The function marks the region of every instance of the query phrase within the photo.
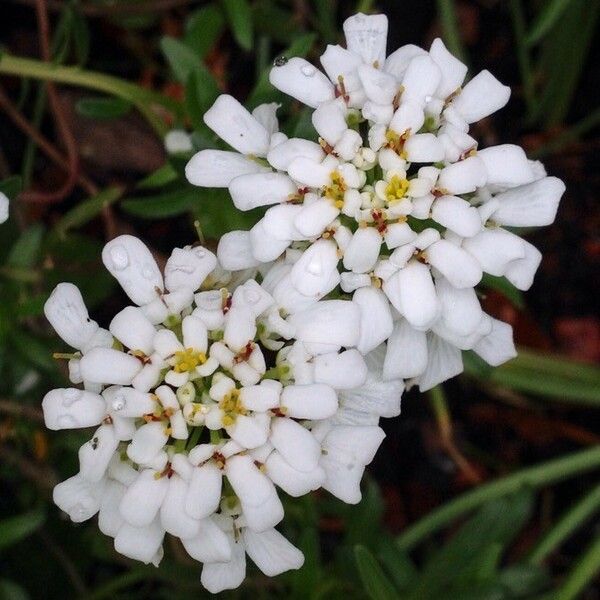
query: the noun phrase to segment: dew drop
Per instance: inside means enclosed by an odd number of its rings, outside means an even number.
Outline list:
[[[113,265],[116,270],[122,270],[126,268],[129,264],[129,260],[127,252],[122,245],[116,245],[110,249],[110,255]]]
[[[126,404],[126,399],[122,396],[118,396],[113,400],[112,405],[113,410],[118,411],[119,411],[123,410]]]
[[[316,261],[313,261],[308,264],[307,270],[310,274],[315,275],[321,275],[322,273],[322,267],[321,263]]]
[[[304,76],[309,77],[315,76],[316,70],[312,65],[306,65],[302,67],[301,68],[301,72]]]
[[[276,67],[280,67],[285,65],[288,61],[288,60],[285,56],[281,56],[277,58],[274,61],[273,65]]]

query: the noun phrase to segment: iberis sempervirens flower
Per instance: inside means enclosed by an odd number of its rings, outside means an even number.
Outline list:
[[[234,150],[201,150],[190,160],[186,171],[189,182],[201,186],[227,187],[238,210],[269,207],[258,223],[248,232],[236,231],[222,237],[217,254],[224,268],[238,270],[276,261],[269,289],[275,299],[289,314],[320,298],[351,298],[361,314],[358,350],[365,354],[387,341],[383,379],[403,378],[425,390],[463,371],[461,350],[472,350],[493,366],[515,356],[511,327],[483,312],[475,290],[484,273],[505,278],[519,290],[529,289],[541,260],[540,251],[509,229],[552,224],[564,186],[558,178],[547,176],[543,164],[528,160],[522,148],[510,143],[483,149],[469,133],[470,125],[505,106],[511,91],[486,70],[466,81],[467,67],[450,54],[440,39],[435,40],[428,51],[413,45],[403,46],[386,57],[387,17],[358,14],[345,21],[346,48],[330,45],[321,57],[322,71],[300,57],[276,59],[269,80],[278,89],[314,109],[311,120],[319,139],[289,138],[277,129],[276,105],[260,105],[251,114],[232,96],[220,96],[204,117],[206,124]]]
[[[68,360],[71,387],[49,391],[43,401],[44,418],[49,429],[96,428],[79,452],[79,473],[54,487],[54,502],[77,523],[98,514],[100,531],[114,538],[115,549],[129,558],[159,564],[165,532],[178,537],[189,555],[203,563],[202,582],[212,593],[238,586],[244,578],[246,553],[267,576],[302,566],[304,556],[275,529],[285,514],[276,488],[296,497],[322,487],[347,503],[359,502],[361,475],[385,436],[378,425],[379,417],[399,415],[403,380],[382,381],[383,349],[364,356],[358,351],[360,307],[347,299],[296,301],[293,315],[274,299],[275,289],[292,298],[292,285],[282,283],[292,266],[282,262],[267,273],[244,271],[233,276],[218,265],[216,256],[200,245],[174,249],[162,274],[148,248],[139,239],[125,234],[107,243],[102,260],[133,303],[117,313],[106,330],[90,319],[78,288],[66,282],[57,286],[45,305],[45,314],[57,333],[76,352],[57,356]],[[251,275],[265,276],[262,286]]]

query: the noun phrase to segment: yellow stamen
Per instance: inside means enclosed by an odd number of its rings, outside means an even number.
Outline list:
[[[385,190],[385,194],[388,204],[395,204],[405,197],[405,195],[409,187],[409,182],[407,179],[399,177],[398,175],[394,175],[389,182]]]
[[[326,197],[332,200],[336,208],[342,208],[344,203],[344,194],[347,188],[344,180],[341,174],[337,171],[333,171],[330,176],[331,184],[323,188],[323,192]]]
[[[238,415],[246,415],[248,412],[240,400],[240,389],[234,389],[224,396],[219,403],[219,407],[224,413],[221,419],[222,425],[226,427],[233,425]]]
[[[175,352],[175,364],[173,368],[175,372],[179,373],[190,372],[200,365],[205,363],[207,359],[206,355],[204,353],[197,351],[192,348],[186,348],[186,349]]]

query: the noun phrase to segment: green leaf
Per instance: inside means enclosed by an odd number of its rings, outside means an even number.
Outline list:
[[[232,31],[234,37],[239,45],[246,50],[251,50],[253,45],[253,27],[252,12],[248,0],[222,0]]]
[[[416,567],[406,552],[400,551],[392,540],[384,536],[379,542],[377,546],[377,557],[382,563],[386,571],[392,579],[397,589],[401,591],[409,589],[415,582],[418,576],[418,572]]]
[[[532,46],[538,42],[552,29],[566,9],[567,9],[573,0],[549,0],[538,13],[529,33],[526,38],[526,42],[528,46]]]
[[[124,191],[116,186],[102,191],[95,196],[82,202],[66,213],[60,221],[55,226],[54,230],[58,235],[63,237],[71,229],[79,227],[87,223],[99,215],[105,207],[109,206],[119,199]]]
[[[167,163],[155,171],[139,182],[136,187],[139,189],[150,189],[162,187],[176,180],[178,176],[176,171],[170,163]]]
[[[17,516],[8,518],[0,521],[0,551],[22,540],[30,535],[42,525],[45,520],[45,513],[41,510],[34,510]]]
[[[364,589],[371,600],[397,600],[398,594],[394,587],[371,552],[364,546],[358,545],[354,547],[354,552],[360,578],[363,584]]]
[[[87,62],[89,56],[90,46],[90,33],[87,21],[81,12],[75,10],[73,11],[72,32],[72,36],[75,53],[78,64],[83,65]]]
[[[7,261],[8,266],[19,268],[29,268],[35,265],[39,257],[44,231],[44,226],[40,223],[36,223],[24,231],[13,246]]]
[[[213,77],[202,64],[190,72],[185,90],[185,106],[193,126],[196,131],[207,132],[209,131],[203,120],[203,116],[213,103],[219,94],[219,90]]]
[[[520,309],[525,309],[525,303],[523,293],[518,289],[504,277],[497,277],[485,273],[482,278],[480,285],[484,287],[490,288],[501,293],[503,295],[515,306]]]
[[[90,97],[80,99],[76,104],[76,111],[83,116],[94,119],[112,119],[124,116],[131,110],[132,104],[124,99],[116,97]]]
[[[547,569],[542,566],[526,564],[515,564],[501,571],[499,581],[512,597],[521,597],[528,596],[539,593],[545,589],[550,583],[550,578]]]
[[[161,39],[160,44],[161,49],[176,79],[181,83],[185,84],[192,72],[200,67],[200,59],[193,49],[189,47],[184,43],[172,37],[165,36]]]
[[[215,43],[223,31],[225,23],[225,20],[221,11],[216,5],[210,4],[199,9],[192,13],[186,22],[184,42],[188,47],[192,48],[199,58],[203,59],[213,47]]]
[[[199,191],[196,189],[188,187],[166,192],[153,196],[123,200],[121,204],[122,209],[135,216],[148,219],[160,219],[174,216],[188,212],[197,198]]]
[[[22,179],[19,175],[15,175],[7,178],[0,182],[0,192],[5,194],[10,200],[14,199],[22,190]]]
[[[29,596],[25,589],[15,582],[11,580],[1,579],[0,582],[0,600],[28,600]]]
[[[22,328],[17,329],[13,329],[11,333],[11,341],[15,350],[21,354],[29,363],[38,367],[46,371],[52,372],[56,370],[56,364],[52,356],[52,351],[49,340],[43,340],[25,332]]]

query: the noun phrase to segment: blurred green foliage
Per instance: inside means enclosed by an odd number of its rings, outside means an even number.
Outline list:
[[[27,140],[20,172],[0,183],[0,188],[13,202],[13,216],[0,230],[0,416],[7,415],[7,431],[0,431],[0,482],[3,490],[0,507],[0,598],[177,598],[202,597],[197,564],[190,564],[178,546],[170,546],[160,569],[134,566],[118,557],[92,523],[77,527],[63,522],[47,495],[55,477],[66,478],[76,469],[76,451],[86,435],[78,432],[45,435],[33,413],[45,391],[65,382],[65,372],[51,354],[64,348],[43,322],[43,304],[52,288],[61,280],[77,283],[92,310],[112,296],[116,286],[98,262],[104,238],[97,232],[101,214],[110,206],[134,218],[149,221],[180,217],[189,225],[184,237],[191,238],[196,220],[205,238],[214,240],[231,229],[250,228],[262,213],[235,211],[226,192],[194,188],[184,178],[184,166],[191,153],[170,156],[164,166],[129,188],[111,187],[71,204],[51,222],[24,222],[16,198],[32,181],[37,150],[35,140]],[[384,504],[377,486],[369,481],[362,504],[350,508],[324,495],[286,501],[286,532],[305,554],[304,568],[270,581],[253,572],[245,587],[227,597],[312,599],[329,598],[495,600],[542,597],[558,587],[557,599],[576,598],[600,566],[600,549],[596,541],[583,551],[560,587],[544,563],[547,556],[600,509],[598,488],[575,504],[540,538],[529,557],[514,550],[515,541],[530,522],[537,500],[533,489],[599,466],[599,454],[587,451],[565,462],[554,479],[537,477],[547,467],[516,473],[518,487],[495,481],[474,499],[467,494],[411,527],[404,538],[394,540],[383,523]],[[190,10],[181,37],[164,36],[159,42],[163,77],[184,86],[182,102],[107,74],[88,70],[91,25],[79,1],[66,1],[53,30],[53,66],[3,53],[0,57],[0,73],[22,77],[19,107],[30,106],[33,126],[41,125],[47,106],[44,80],[82,87],[90,95],[77,102],[77,111],[89,119],[110,120],[137,109],[159,135],[167,133],[166,113],[174,127],[192,127],[194,149],[225,147],[202,122],[202,115],[231,80],[217,78],[206,60],[224,34],[230,36],[254,69],[256,82],[245,98],[249,109],[263,102],[279,101],[283,130],[291,135],[312,136],[309,110],[300,108],[269,85],[268,72],[274,55],[316,57],[325,44],[340,41],[340,2],[303,1],[307,15],[303,25],[293,26],[298,3],[270,0],[220,0]],[[505,3],[512,25],[528,128],[549,129],[561,126],[562,132],[536,151],[539,156],[556,152],[600,123],[599,108],[577,123],[566,124],[600,13],[600,2],[584,0],[550,0],[528,3],[512,0]],[[523,350],[517,359],[498,369],[489,369],[469,353],[465,357],[466,373],[481,385],[530,393],[539,399],[600,406],[600,372],[596,368]],[[131,0],[85,0],[120,27],[136,32],[155,26],[158,15],[137,10],[111,17],[110,6],[136,4]],[[448,47],[469,63],[454,0],[437,0],[438,15]],[[500,291],[519,310],[526,300],[506,279],[487,277],[482,288]],[[375,11],[375,3],[363,0],[356,8]]]

